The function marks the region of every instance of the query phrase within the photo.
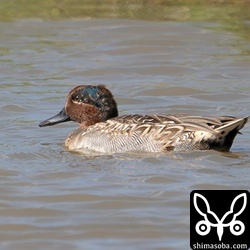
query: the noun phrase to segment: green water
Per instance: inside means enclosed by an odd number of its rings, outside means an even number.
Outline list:
[[[217,0],[213,1],[199,0],[182,0],[178,1],[164,0],[115,0],[63,0],[46,0],[42,1],[32,0],[9,0],[7,1],[0,1],[0,20],[5,21],[12,21],[18,19],[34,18],[44,20],[79,19],[91,19],[95,18],[116,19],[129,19],[159,21],[211,22],[220,23],[220,29],[232,31],[250,41],[250,15],[249,0],[236,1],[238,0],[221,1]],[[249,49],[243,48],[245,54],[250,54]]]
[[[0,2],[0,16],[1,20],[6,20],[10,19],[23,18],[59,19],[64,18],[124,18],[135,19],[158,20],[192,21],[219,21],[229,23],[240,22],[240,21],[249,19],[250,15],[249,4],[249,0],[237,1],[180,1],[148,0],[150,1],[140,0],[128,1],[122,0],[118,1],[110,0],[46,0],[42,1],[32,0],[9,0]]]

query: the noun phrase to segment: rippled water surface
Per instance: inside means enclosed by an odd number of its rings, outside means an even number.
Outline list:
[[[222,31],[217,24],[209,23],[154,22],[121,20],[94,20],[54,21],[20,20],[20,21],[0,23],[0,113],[1,117],[0,180],[0,246],[1,250],[31,249],[189,249],[189,195],[193,189],[249,189],[250,177],[250,127],[248,123],[242,131],[243,135],[238,135],[230,153],[224,154],[213,152],[171,153],[164,155],[138,154],[94,155],[69,153],[64,148],[64,140],[73,129],[77,128],[77,124],[69,123],[46,128],[39,128],[38,123],[60,111],[63,106],[68,92],[75,86],[80,84],[103,83],[112,91],[119,105],[120,114],[139,113],[160,113],[185,112],[200,115],[223,115],[244,116],[249,115],[250,95],[250,57],[245,51],[249,46],[248,42],[230,31]]]

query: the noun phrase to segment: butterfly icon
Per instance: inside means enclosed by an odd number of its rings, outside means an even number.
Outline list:
[[[224,233],[224,227],[229,227],[231,233],[236,236],[241,235],[245,230],[245,226],[242,221],[236,219],[244,210],[246,207],[247,201],[247,197],[246,193],[243,193],[236,196],[233,200],[230,207],[230,210],[225,213],[220,220],[217,215],[212,211],[210,210],[210,206],[206,198],[202,195],[198,193],[194,193],[193,200],[194,206],[197,212],[202,216],[203,216],[204,220],[201,220],[196,224],[195,229],[198,234],[203,236],[208,234],[210,231],[212,226],[217,228],[217,233],[219,240],[220,241],[221,241],[223,233]],[[241,199],[243,199],[243,204],[239,211],[234,211],[238,209],[236,209],[235,204]],[[198,203],[199,198],[200,198],[204,205],[205,202],[205,207],[206,211],[204,213],[204,207],[203,209],[199,208]],[[230,218],[231,217],[232,217],[231,221],[228,223],[224,223],[226,219]],[[210,221],[212,220],[213,222]]]

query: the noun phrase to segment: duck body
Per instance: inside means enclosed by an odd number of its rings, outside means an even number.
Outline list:
[[[232,144],[234,138],[238,132],[239,127],[245,122],[244,118],[224,117],[204,117],[175,114],[176,115],[128,115],[122,116],[98,123],[87,128],[80,128],[70,134],[65,143],[68,150],[79,150],[90,149],[105,153],[123,152],[130,151],[147,151],[151,152],[176,151],[205,150],[212,149],[222,151],[228,151]]]
[[[165,152],[163,151],[181,151],[204,150],[212,149],[220,151],[229,151],[231,147],[235,137],[239,131],[244,126],[249,117],[238,118],[229,116],[211,117],[194,116],[185,114],[178,114],[128,115],[118,116],[117,106],[112,94],[104,85],[83,85],[75,88],[70,92],[64,108],[59,114],[40,123],[39,126],[48,126],[71,120],[78,122],[80,124],[80,128],[72,132],[66,140],[65,145],[67,149],[76,151],[93,150],[104,153],[114,153],[132,151]]]

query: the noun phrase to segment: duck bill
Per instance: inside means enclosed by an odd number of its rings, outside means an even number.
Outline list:
[[[59,123],[70,121],[71,121],[70,117],[66,114],[65,109],[64,107],[58,114],[54,116],[39,123],[39,127],[43,127],[55,125]]]

